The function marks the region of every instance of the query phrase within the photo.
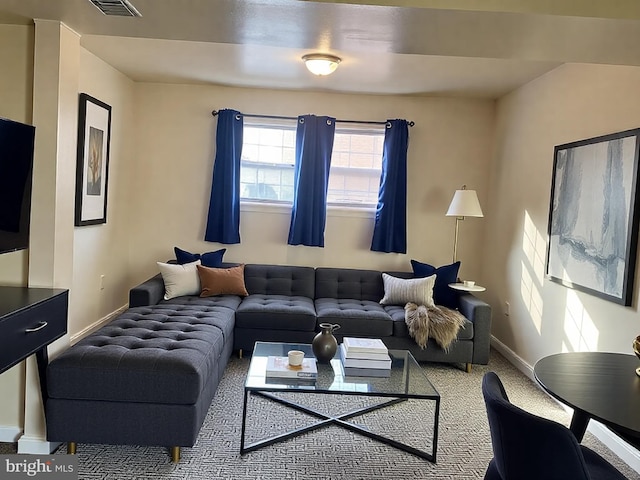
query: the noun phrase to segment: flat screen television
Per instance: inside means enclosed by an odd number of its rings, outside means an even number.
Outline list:
[[[28,248],[29,242],[31,195],[32,172],[34,149],[35,127],[0,117],[0,253],[4,253]]]

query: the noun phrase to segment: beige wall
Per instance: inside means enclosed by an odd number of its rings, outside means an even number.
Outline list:
[[[34,28],[30,26],[0,25],[0,97],[0,116],[25,123],[31,123],[33,72],[33,56]],[[24,402],[24,362],[0,375],[0,392],[11,392],[12,395],[0,395],[0,441],[14,441],[22,429]],[[28,250],[0,254],[0,285],[23,286],[27,284],[28,272]]]
[[[0,80],[0,116],[21,122],[30,124],[32,120],[33,59],[34,31],[34,26],[0,25]],[[17,251],[0,255],[0,285],[26,285],[28,276],[28,250]]]
[[[294,116],[309,113],[334,116],[339,119],[382,120],[389,118],[405,118],[417,124],[410,129],[408,203],[408,251],[406,255],[369,252],[373,224],[373,213],[329,211],[323,248],[286,245],[291,209],[274,207],[244,207],[241,212],[241,244],[227,246],[225,260],[247,262],[408,270],[410,257],[438,265],[450,263],[455,221],[444,216],[455,190],[464,184],[477,190],[482,204],[487,199],[488,167],[492,152],[495,106],[493,101],[400,96],[351,95],[184,85],[136,84],[136,153],[131,203],[132,282],[136,283],[158,272],[154,261],[171,259],[175,245],[194,252],[209,251],[223,246],[202,241],[210,191],[215,138],[216,119],[211,116],[212,109],[233,108],[248,113]],[[481,280],[479,247],[484,226],[482,219],[468,219],[462,226],[459,254],[463,265],[462,275]]]
[[[111,133],[107,205],[107,224],[75,227],[73,233],[74,241],[72,287],[73,297],[69,315],[69,330],[72,336],[91,328],[97,322],[125,305],[128,298],[128,277],[129,273],[128,256],[129,241],[128,220],[131,164],[136,160],[133,151],[133,126],[134,82],[85,49],[80,49],[79,91],[87,94],[112,106]],[[104,288],[101,290],[101,278],[104,274]]]
[[[640,68],[612,66],[580,65],[564,65],[501,99],[498,104],[496,154],[492,170],[485,245],[484,273],[488,288],[487,296],[494,308],[493,335],[530,365],[545,355],[562,351],[613,351],[631,353],[631,342],[640,332],[638,312],[638,281],[634,290],[633,307],[624,307],[550,282],[544,277],[550,191],[554,146],[578,140],[638,127],[640,123]],[[505,300],[511,303],[511,314],[507,317],[502,313]]]

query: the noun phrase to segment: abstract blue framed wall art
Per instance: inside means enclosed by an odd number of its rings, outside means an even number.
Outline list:
[[[549,237],[546,274],[550,280],[628,307],[632,302],[638,232],[638,216],[640,212],[637,193],[640,128],[556,146],[554,150],[554,160],[548,230]]]

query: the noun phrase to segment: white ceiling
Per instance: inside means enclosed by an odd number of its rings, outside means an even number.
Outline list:
[[[60,20],[80,34],[82,45],[136,81],[203,83],[245,86],[390,94],[454,95],[496,98],[566,62],[640,65],[640,0],[411,0],[344,0],[130,0],[143,16],[139,18],[106,17],[86,0],[0,0],[0,23],[30,23],[35,19]],[[307,72],[300,59],[303,54],[313,52],[333,53],[343,59],[337,71],[329,77],[316,77]]]

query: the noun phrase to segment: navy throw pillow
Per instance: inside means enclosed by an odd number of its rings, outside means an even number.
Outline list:
[[[436,279],[434,289],[434,300],[435,304],[454,309],[458,307],[458,292],[448,286],[451,283],[456,283],[458,279],[458,275],[460,266],[460,261],[447,265],[437,267],[424,263],[419,262],[415,260],[410,260],[415,277],[427,277],[436,274]]]
[[[174,247],[177,264],[184,264],[193,262],[199,260],[201,261],[201,265],[212,268],[220,268],[222,265],[223,256],[226,251],[225,248],[212,252],[208,252],[201,254],[196,254],[188,252],[177,247]]]

